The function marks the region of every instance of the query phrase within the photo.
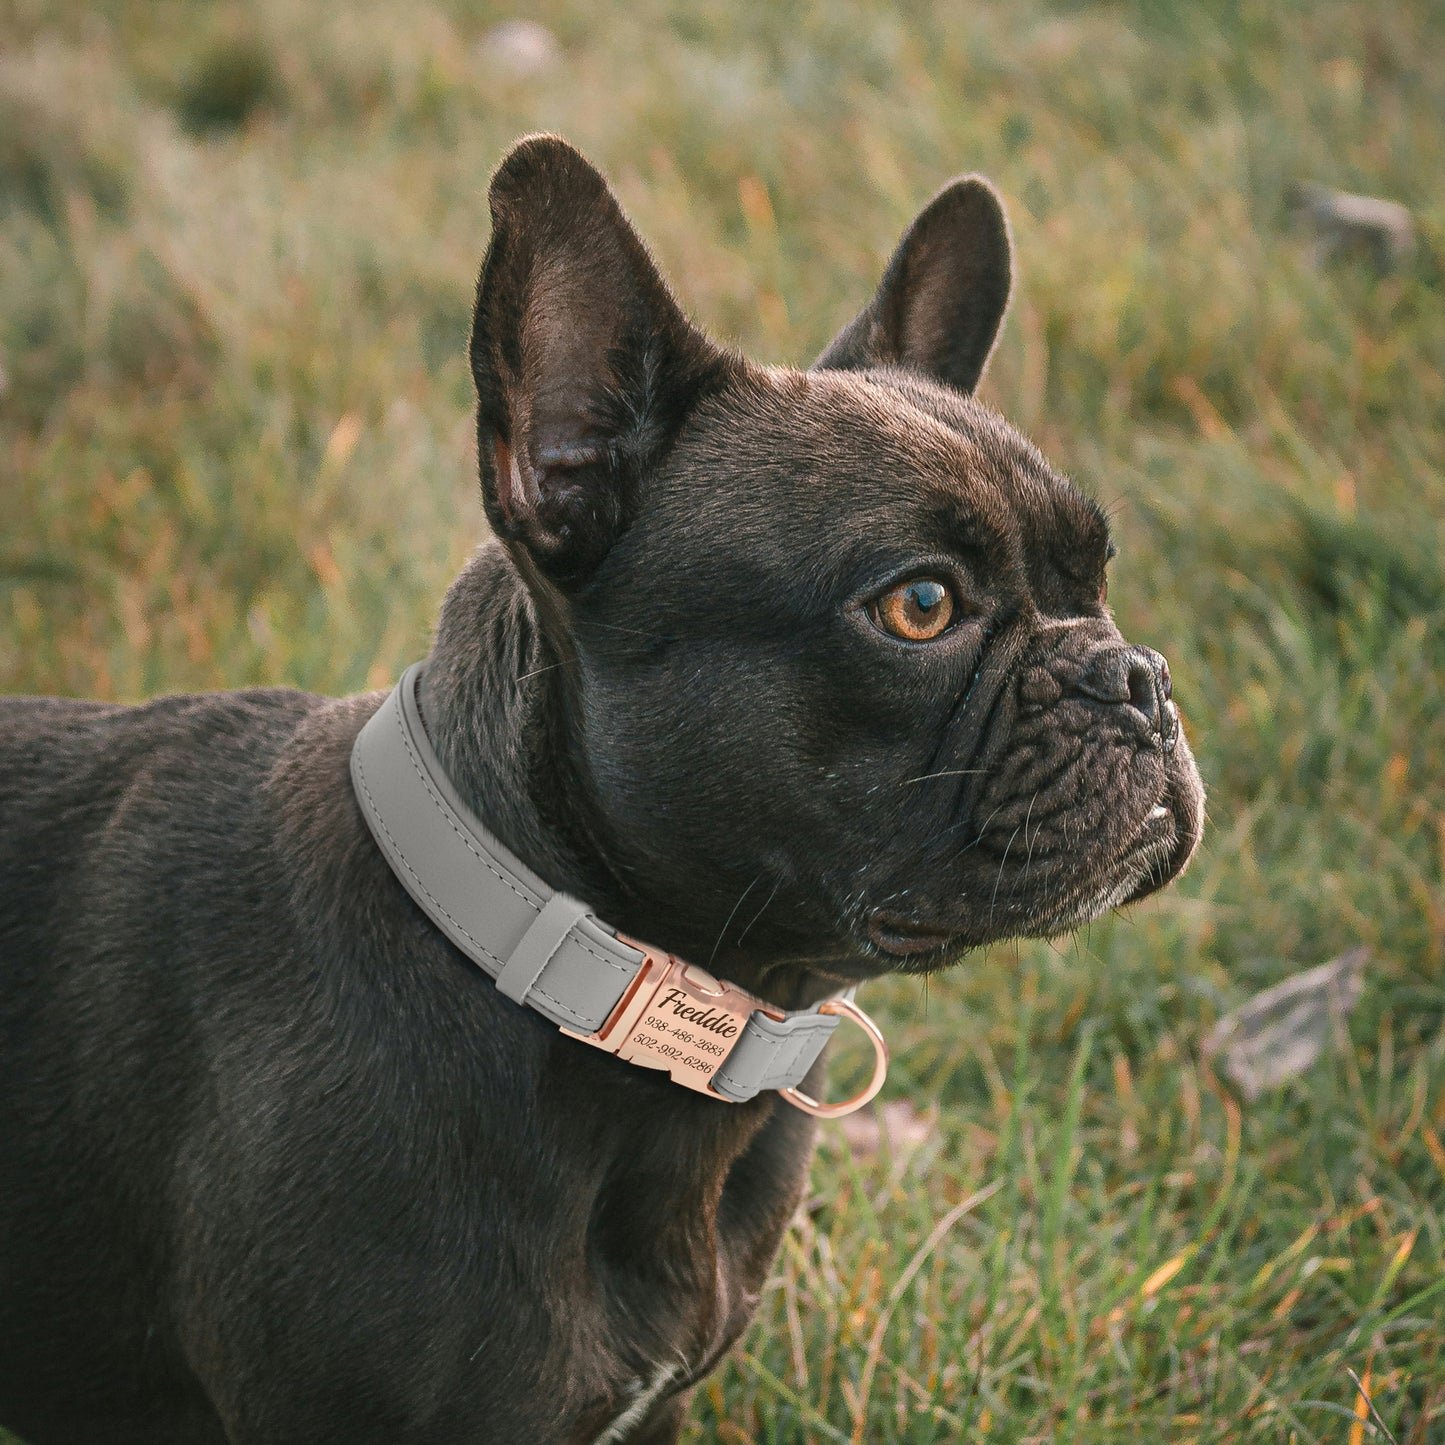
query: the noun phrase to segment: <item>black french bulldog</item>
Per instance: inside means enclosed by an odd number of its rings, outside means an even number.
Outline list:
[[[389,1445],[676,1440],[688,1393],[743,1331],[805,1181],[813,1126],[774,1094],[725,1105],[586,1047],[502,996],[413,905],[364,827],[347,773],[352,740],[382,700],[259,690],[115,706],[34,698],[0,703],[0,1421],[38,1445]],[[522,141],[497,170],[472,342],[483,497],[493,533],[447,594],[420,697],[427,730],[458,792],[516,855],[614,924],[790,1008],[887,969],[924,973],[991,939],[1056,933],[1161,887],[1181,871],[1200,837],[1203,795],[1159,655],[1124,642],[1104,605],[1109,536],[1102,513],[973,395],[1009,300],[1011,244],[996,193],[975,177],[942,189],[906,233],[874,298],[809,371],[757,366],[714,344],[687,322],[600,175],[560,139]]]

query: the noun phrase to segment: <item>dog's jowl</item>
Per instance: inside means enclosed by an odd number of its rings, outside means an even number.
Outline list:
[[[744,1330],[805,1181],[823,1041],[848,1010],[827,1001],[884,970],[925,973],[992,939],[1057,933],[1163,886],[1181,871],[1201,832],[1202,792],[1160,655],[1121,638],[1104,603],[1110,540],[1102,513],[973,394],[1008,305],[1011,244],[996,193],[972,177],[942,189],[904,235],[875,296],[809,371],[755,366],[689,323],[598,173],[558,139],[522,142],[497,170],[472,338],[483,503],[492,533],[445,597],[431,653],[395,693],[334,700],[277,689],[162,699],[133,708],[21,697],[0,702],[0,1422],[36,1445],[377,1445],[674,1440],[689,1392]]]

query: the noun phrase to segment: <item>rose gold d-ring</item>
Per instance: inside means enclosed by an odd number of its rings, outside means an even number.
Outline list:
[[[803,1112],[825,1119],[845,1116],[861,1108],[875,1097],[885,1081],[889,1059],[887,1043],[882,1033],[872,1019],[849,999],[835,998],[819,1004],[819,1013],[834,1014],[851,1020],[861,1028],[872,1043],[875,1054],[874,1070],[869,1082],[861,1092],[842,1102],[824,1103],[812,1098],[795,1087],[785,1088],[779,1091],[784,1099]]]

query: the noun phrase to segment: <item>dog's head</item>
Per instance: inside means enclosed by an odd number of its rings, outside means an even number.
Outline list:
[[[539,136],[517,146],[492,180],[493,236],[479,285],[472,344],[484,499],[491,525],[526,580],[555,668],[573,767],[623,902],[619,925],[742,978],[789,960],[840,977],[940,966],[968,947],[1005,937],[1053,934],[1162,887],[1182,870],[1200,837],[1203,794],[1160,655],[1123,639],[1105,604],[1110,538],[1104,515],[974,394],[1008,304],[1012,251],[998,196],[979,178],[958,179],[936,195],[905,234],[873,299],[807,372],[753,365],[710,341],[685,318],[600,175],[564,142]]]

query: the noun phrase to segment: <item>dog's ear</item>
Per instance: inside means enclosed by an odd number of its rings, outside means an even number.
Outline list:
[[[816,368],[859,370],[887,364],[908,367],[969,394],[975,389],[987,363],[1008,304],[1011,282],[1011,243],[1004,210],[995,189],[981,177],[959,177],[941,190],[916,218],[895,250],[874,298],[834,340],[815,363]]]
[[[539,572],[564,588],[583,582],[634,517],[640,480],[668,445],[690,408],[723,376],[728,358],[688,323],[601,175],[574,149],[554,136],[534,136],[521,141],[500,164],[489,189],[493,231],[479,281],[469,357],[479,400],[478,439],[484,501],[492,529],[507,542],[526,549]]]

